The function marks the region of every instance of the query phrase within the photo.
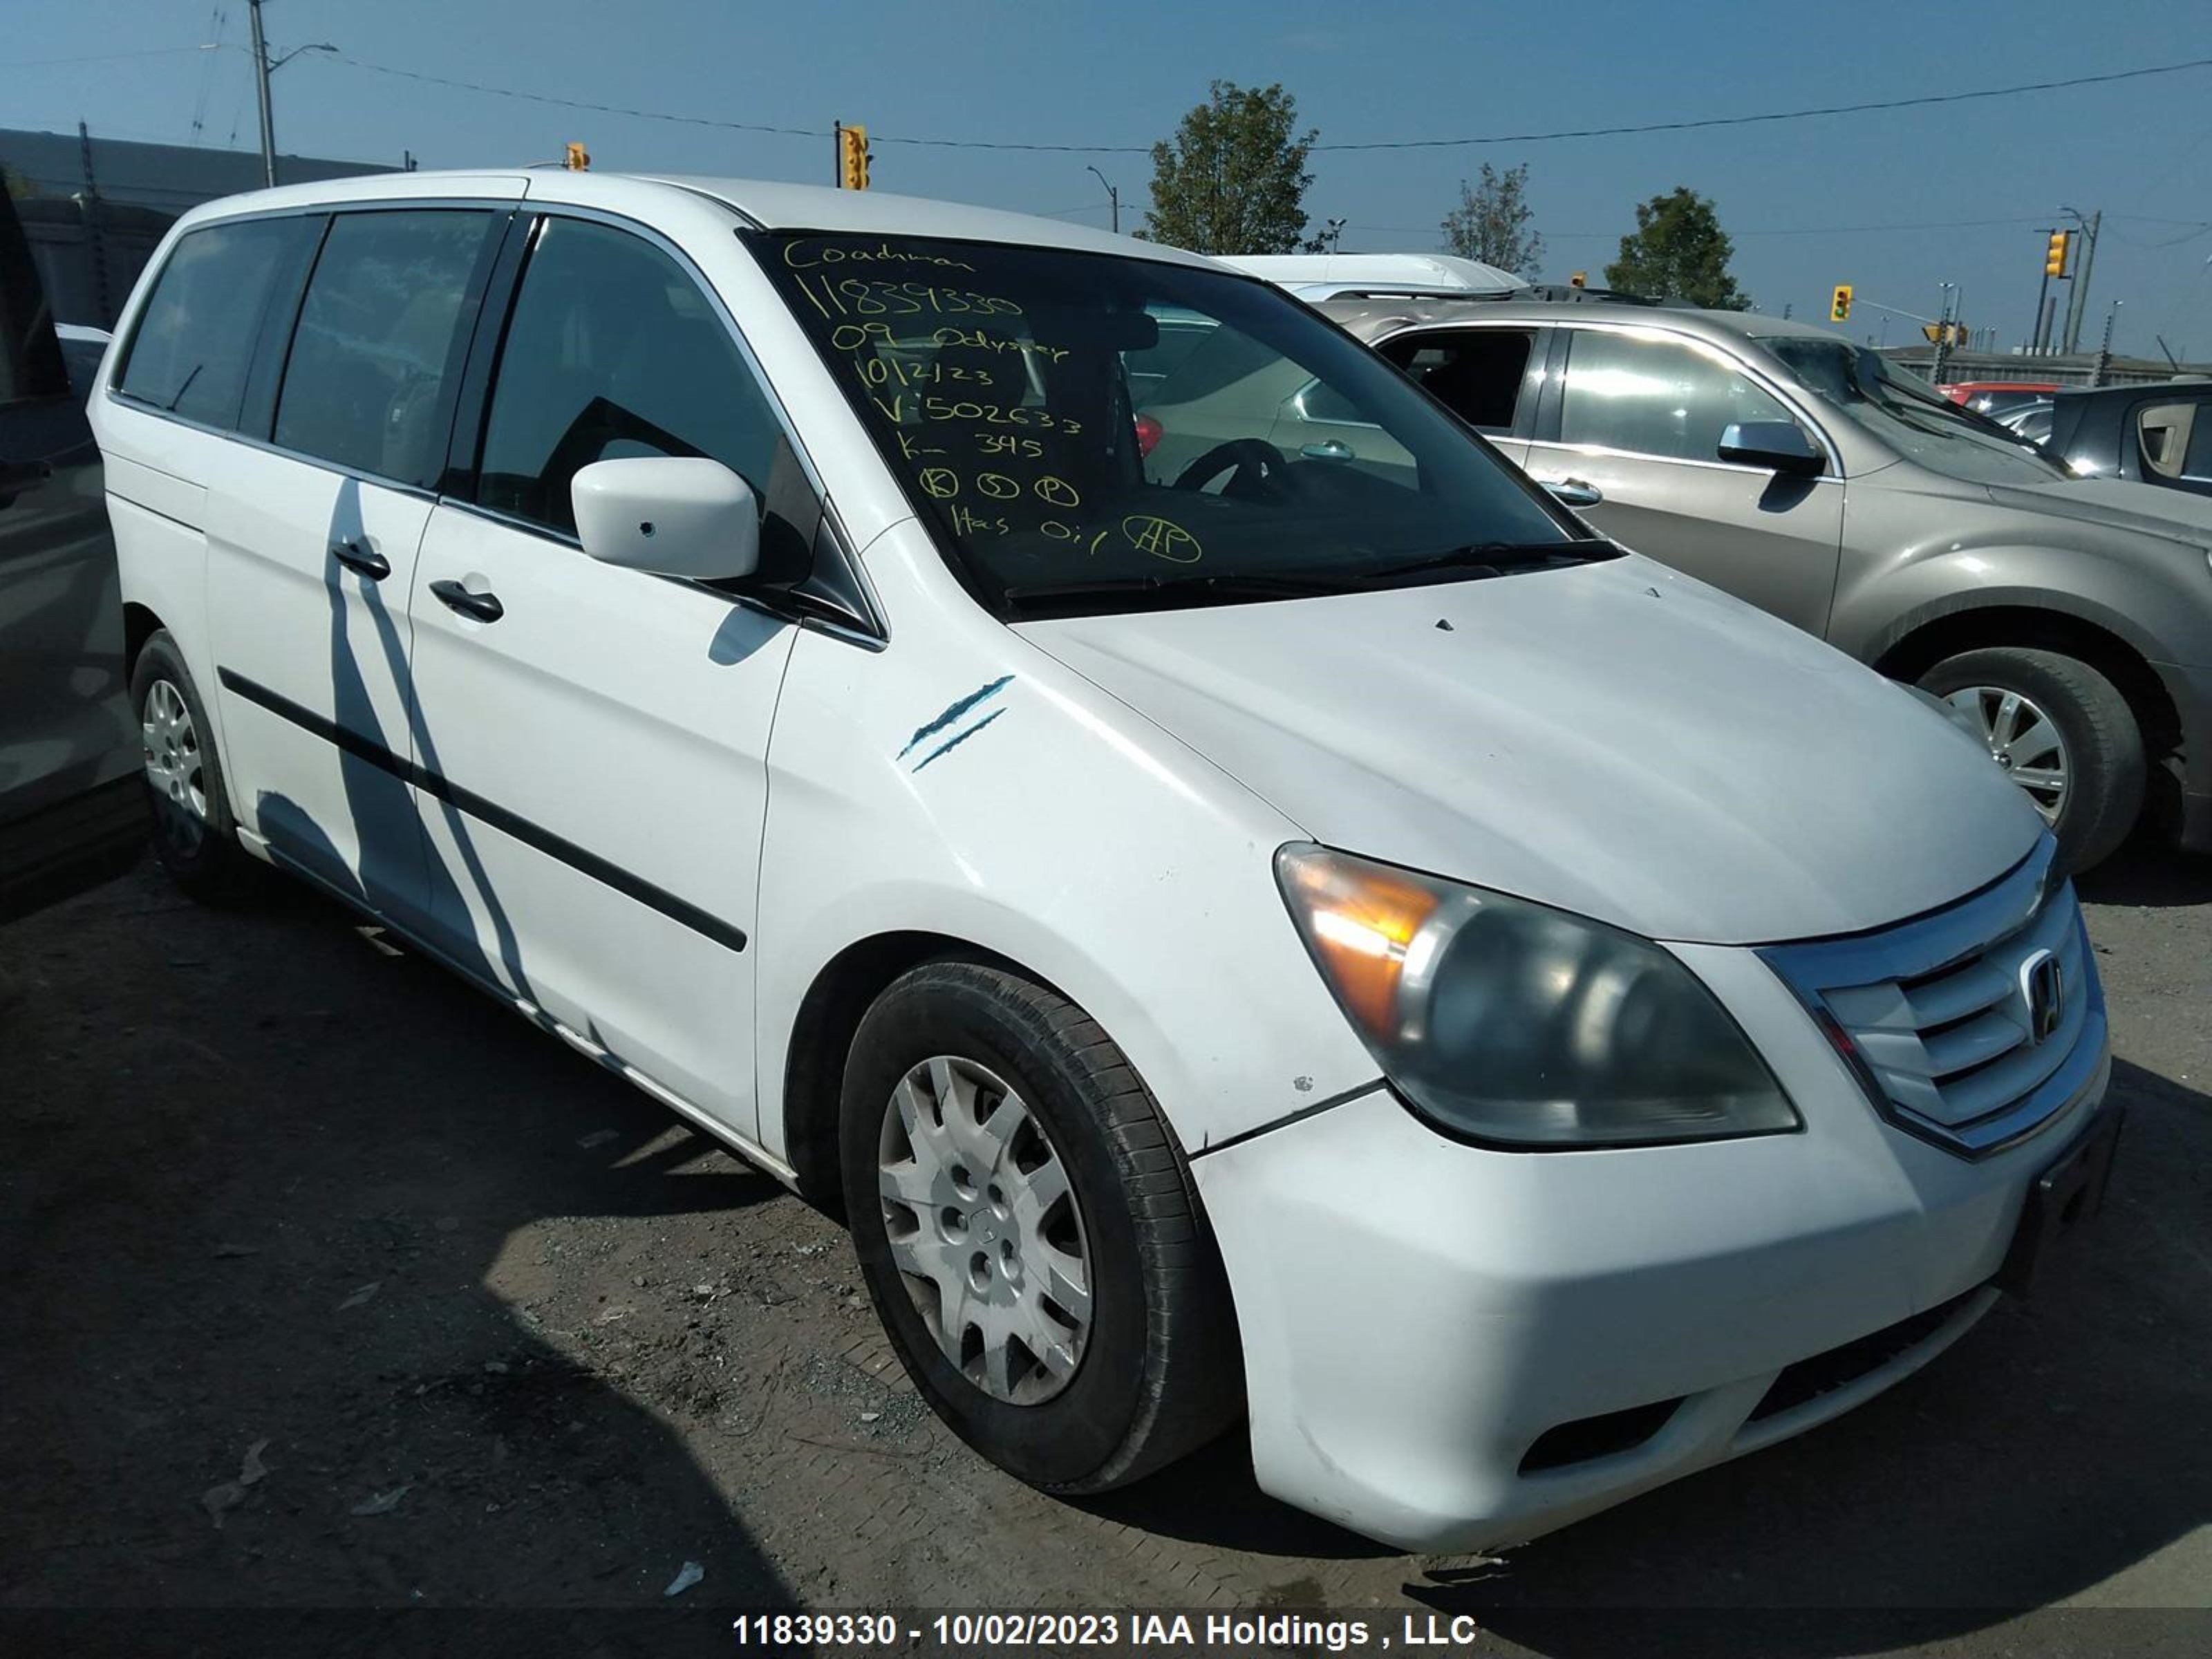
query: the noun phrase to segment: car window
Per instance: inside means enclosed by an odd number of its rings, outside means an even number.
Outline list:
[[[2212,481],[2212,418],[2207,418],[2203,406],[2195,401],[2144,406],[2136,414],[2137,438],[2146,471],[2155,477],[2203,482]]]
[[[1669,459],[1714,460],[1726,427],[1737,422],[1793,421],[1790,410],[1717,355],[1683,342],[1611,331],[1573,330],[1562,390],[1559,441],[1568,444],[1588,444]]]
[[[1380,351],[1469,424],[1488,432],[1503,433],[1511,430],[1525,379],[1533,335],[1528,331],[1502,328],[1405,334],[1382,343]]]
[[[1370,352],[1271,285],[1199,265],[1057,248],[933,238],[756,233],[745,236],[969,589],[1001,616],[1033,617],[1339,591],[1441,568],[1520,564],[1539,570],[1601,556],[1523,479]],[[1303,389],[1323,392],[1339,417],[1373,428],[1358,441],[1279,447],[1286,407]],[[1158,379],[1152,355],[1167,335],[1198,337],[1189,351]],[[1139,395],[1130,363],[1142,363],[1149,385]]]
[[[402,483],[434,484],[444,464],[448,404],[442,395],[465,347],[456,326],[495,216],[484,211],[435,210],[350,213],[334,219],[310,279],[283,376],[272,436],[281,447]]]
[[[668,254],[637,236],[599,224],[557,217],[546,221],[529,258],[500,358],[483,439],[477,499],[483,505],[564,532],[575,531],[570,484],[577,471],[595,461],[637,456],[708,457],[721,462],[748,481],[765,511],[777,460],[789,453],[777,415],[725,324],[693,279]]]
[[[223,428],[234,427],[270,293],[302,240],[320,228],[319,220],[274,218],[211,225],[182,236],[160,273],[130,344],[118,388],[124,396],[188,418]]]

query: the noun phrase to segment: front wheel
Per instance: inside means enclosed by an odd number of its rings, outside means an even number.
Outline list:
[[[877,1310],[915,1383],[961,1437],[1012,1474],[1048,1491],[1083,1494],[1126,1484],[1203,1444],[1231,1420],[1240,1400],[1237,1350],[1227,1292],[1188,1170],[1142,1083],[1101,1029],[1066,1000],[1012,974],[978,963],[942,960],[911,969],[885,991],[861,1022],[847,1067],[841,1119],[842,1178],[859,1257]]]
[[[2080,873],[2109,855],[2126,836],[2139,816],[2145,790],[2146,763],[2142,732],[2124,696],[2107,677],[2087,663],[2055,652],[2026,647],[1991,647],[1958,654],[1934,665],[1918,681],[1922,688],[1948,701],[1986,744],[1994,761],[2023,789],[2055,831],[2062,867]]]

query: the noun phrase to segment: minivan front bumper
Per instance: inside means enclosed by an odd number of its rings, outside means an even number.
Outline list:
[[[1992,1305],[2029,1188],[2094,1115],[2110,1073],[2100,1016],[2091,1082],[2027,1140],[1978,1161],[1958,1157],[1886,1124],[1793,994],[1751,951],[1676,946],[1744,1025],[1801,1109],[1803,1133],[1698,1145],[1569,1152],[1506,1152],[1455,1143],[1419,1121],[1385,1088],[1193,1159],[1233,1289],[1243,1346],[1255,1473],[1269,1493],[1401,1547],[1436,1553],[1474,1550],[1528,1539],[1712,1463],[1778,1442],[1866,1400],[1948,1346]]]

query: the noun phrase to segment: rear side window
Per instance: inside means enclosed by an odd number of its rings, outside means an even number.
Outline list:
[[[1468,423],[1490,433],[1505,433],[1512,428],[1527,371],[1532,336],[1521,331],[1485,329],[1449,332],[1425,332],[1386,342],[1380,349],[1382,354]]]
[[[701,289],[671,257],[640,238],[602,225],[555,217],[547,221],[526,267],[492,389],[482,453],[478,500],[484,506],[568,533],[575,530],[569,487],[577,471],[595,461],[641,456],[707,457],[720,461],[747,481],[765,509],[783,435],[775,414],[730,333]]]
[[[1587,444],[1668,459],[1716,461],[1721,436],[1732,422],[1791,421],[1790,411],[1747,377],[1717,357],[1681,342],[1602,331],[1574,331],[1562,394],[1559,441],[1565,444]]]
[[[272,436],[278,446],[374,476],[412,485],[432,485],[443,469],[450,404],[446,395],[465,345],[457,328],[495,216],[484,211],[432,210],[354,213],[334,219],[309,283],[284,374]]]
[[[124,396],[179,416],[225,428],[234,426],[270,294],[304,239],[320,227],[319,220],[267,219],[215,225],[190,232],[179,240],[161,272],[133,337],[119,386]]]

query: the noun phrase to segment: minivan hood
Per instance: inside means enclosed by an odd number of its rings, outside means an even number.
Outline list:
[[[2157,535],[2203,546],[2212,534],[2212,498],[2129,480],[2114,478],[2081,478],[2028,486],[1990,486],[1989,495],[1997,505],[2009,508],[2057,516],[2080,522]]]
[[[1871,929],[1949,902],[1996,878],[2030,850],[2042,820],[1965,734],[1907,693],[1818,641],[1695,580],[1633,556],[1601,564],[1369,593],[1022,623],[1019,633],[1213,762],[1326,844],[1544,902],[1658,939],[1740,945]]]

